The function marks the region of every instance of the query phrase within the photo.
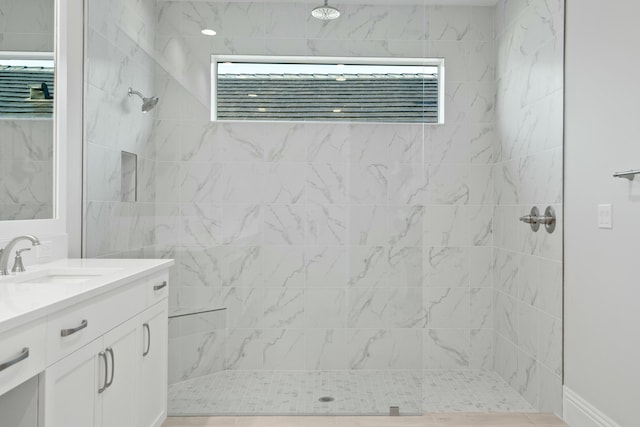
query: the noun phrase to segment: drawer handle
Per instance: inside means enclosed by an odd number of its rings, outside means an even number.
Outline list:
[[[144,329],[146,329],[148,338],[148,343],[146,351],[143,351],[143,357],[145,357],[149,354],[151,346],[151,338],[150,327],[148,323],[144,323],[143,326]]]
[[[153,291],[158,291],[164,289],[168,285],[167,281],[163,281],[162,284],[158,285],[155,285],[153,289],[155,290]]]
[[[106,350],[106,352],[110,354],[112,367],[111,368],[111,373],[110,380],[105,384],[105,388],[107,388],[111,386],[113,382],[114,378],[115,370],[115,361],[113,349],[109,346]]]
[[[72,335],[81,330],[86,328],[88,326],[88,322],[87,320],[83,320],[79,327],[69,329],[65,329],[61,330],[61,335],[62,337],[66,337]]]
[[[106,355],[106,353],[102,351],[99,353],[99,357],[103,358],[105,370],[104,371],[104,385],[98,389],[98,393],[100,394],[104,392],[105,391],[107,387],[108,367],[108,363]]]
[[[14,358],[6,362],[0,364],[0,372],[28,358],[29,356],[29,349],[30,348],[27,347],[23,348],[20,354]]]

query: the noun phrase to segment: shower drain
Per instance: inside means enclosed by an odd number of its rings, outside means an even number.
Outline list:
[[[333,397],[327,396],[325,396],[318,399],[320,400],[318,401],[326,403],[327,402],[333,402],[335,399]]]

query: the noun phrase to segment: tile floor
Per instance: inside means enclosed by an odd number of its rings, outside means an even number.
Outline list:
[[[287,371],[227,371],[171,385],[169,389],[169,415],[177,416],[336,415],[389,415],[389,406],[399,406],[401,415],[421,415],[425,413],[485,412],[534,412],[533,408],[495,373],[484,371],[314,371],[295,372]],[[331,395],[335,400],[329,403],[321,403],[318,398]]]
[[[420,414],[429,413],[482,412],[519,412],[524,413],[535,412],[534,408],[516,391],[511,387],[495,372],[470,370],[472,371],[424,371],[422,383],[422,410]]]
[[[464,413],[460,414],[432,414],[421,416],[395,417],[348,417],[302,417],[298,416],[282,417],[220,417],[198,418],[169,418],[162,427],[478,427],[482,426],[501,427],[551,427],[568,426],[555,416],[547,414],[522,413],[496,414]]]

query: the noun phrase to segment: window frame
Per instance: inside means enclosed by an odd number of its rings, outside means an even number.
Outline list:
[[[227,62],[252,63],[308,64],[349,65],[379,65],[400,66],[404,65],[417,66],[433,66],[438,68],[438,121],[434,123],[423,122],[424,125],[440,125],[445,123],[445,58],[417,58],[383,57],[337,57],[315,56],[282,56],[260,55],[213,55],[211,58],[211,111],[210,120],[214,122],[289,122],[288,120],[240,120],[218,119],[217,112],[218,64]],[[299,120],[291,122],[302,123],[338,123],[329,121]],[[381,121],[372,123],[386,123]]]

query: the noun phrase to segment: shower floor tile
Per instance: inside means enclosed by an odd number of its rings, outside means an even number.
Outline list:
[[[422,396],[424,413],[478,412],[535,412],[534,408],[515,390],[508,385],[497,373],[486,371],[425,371],[423,378]]]
[[[495,373],[483,371],[293,371],[226,371],[175,384],[169,386],[169,415],[174,416],[240,415],[389,415],[389,406],[399,406],[402,415],[416,415],[424,413],[477,412],[534,412],[533,408]],[[318,400],[323,397],[333,397],[333,401],[325,403]]]
[[[488,426],[517,427],[569,427],[562,420],[551,414],[523,413],[493,413],[489,414],[477,413],[453,413],[449,414],[428,414],[421,416],[395,417],[392,419],[387,417],[317,416],[286,416],[282,417],[272,416],[238,417],[172,417],[167,419],[162,427],[472,427]]]

